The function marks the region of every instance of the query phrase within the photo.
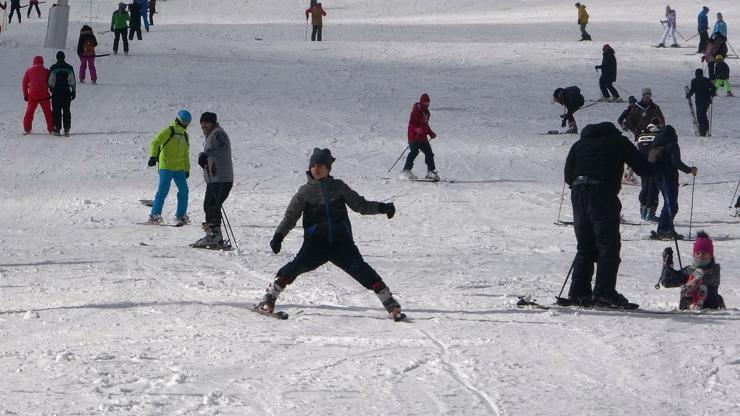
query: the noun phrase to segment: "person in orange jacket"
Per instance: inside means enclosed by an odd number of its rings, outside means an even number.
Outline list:
[[[44,65],[43,56],[35,56],[33,59],[33,65],[25,71],[22,81],[22,91],[24,99],[27,103],[26,111],[23,120],[23,126],[25,134],[31,133],[34,114],[37,106],[40,105],[43,111],[45,118],[48,132],[52,133],[53,123],[50,101],[50,94],[48,88],[48,79],[51,72]]]
[[[322,27],[323,21],[322,17],[327,15],[320,2],[306,10],[305,15],[307,21],[309,17],[309,13],[311,14],[312,30],[311,41],[322,41]]]

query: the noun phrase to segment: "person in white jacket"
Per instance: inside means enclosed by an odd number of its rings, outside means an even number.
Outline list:
[[[675,35],[676,29],[676,11],[667,4],[665,14],[666,20],[661,20],[661,24],[668,25],[665,26],[665,30],[660,42],[657,46],[660,47],[665,47],[665,42],[670,34],[672,41],[671,47],[680,47],[677,43]]]

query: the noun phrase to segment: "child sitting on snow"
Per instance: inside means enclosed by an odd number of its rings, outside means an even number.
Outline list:
[[[720,265],[716,263],[713,254],[713,242],[705,232],[699,231],[693,246],[693,263],[680,270],[673,269],[673,253],[671,248],[667,247],[663,252],[663,268],[660,281],[665,288],[682,286],[679,306],[680,310],[719,309],[725,309],[723,298],[717,293],[720,282]]]

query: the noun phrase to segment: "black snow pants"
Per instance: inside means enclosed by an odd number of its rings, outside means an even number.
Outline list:
[[[12,21],[13,13],[15,12],[17,13],[18,23],[21,23],[21,16],[20,7],[11,6],[11,10],[10,10],[8,23],[10,23]]]
[[[601,91],[603,97],[609,98],[609,93],[611,93],[611,96],[615,98],[619,98],[620,96],[618,92],[614,86],[612,82],[607,80],[603,76],[599,78],[599,87]]]
[[[65,131],[69,131],[71,124],[70,103],[71,105],[71,93],[67,90],[58,92],[54,91],[52,92],[51,101],[54,131],[59,132],[63,127]]]
[[[707,115],[708,109],[711,102],[705,102],[696,100],[696,112],[697,122],[699,126],[699,132],[700,136],[706,136],[709,129],[709,121]]]
[[[123,43],[123,49],[126,54],[129,50],[129,46],[127,37],[127,33],[128,29],[126,27],[121,29],[117,29],[113,32],[115,33],[114,40],[113,49],[114,53],[118,52],[119,39],[122,39]]]
[[[216,183],[207,183],[203,205],[205,214],[205,219],[206,223],[216,226],[220,226],[222,221],[221,209],[223,204],[228,197],[233,186],[233,182],[216,182]]]
[[[403,170],[410,170],[413,168],[414,160],[418,155],[420,151],[424,153],[425,157],[425,162],[429,171],[436,171],[434,156],[431,146],[429,142],[425,140],[426,141],[421,142],[413,141],[409,144],[409,152]]]
[[[659,183],[658,185],[659,178],[657,179],[653,177],[641,177],[641,189],[638,198],[641,205],[653,210],[657,209],[659,201]]]
[[[312,25],[311,41],[322,41],[322,26],[320,25]]]

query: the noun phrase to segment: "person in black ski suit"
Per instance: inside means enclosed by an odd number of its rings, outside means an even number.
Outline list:
[[[602,49],[602,61],[601,65],[595,65],[596,70],[601,70],[601,74],[599,78],[599,85],[602,95],[602,101],[609,101],[620,102],[621,100],[618,92],[613,85],[617,77],[617,62],[614,49],[608,44],[605,44]]]
[[[703,70],[699,68],[695,70],[695,78],[692,79],[690,88],[685,97],[690,100],[693,94],[695,97],[695,102],[697,122],[700,136],[707,136],[709,128],[709,121],[707,115],[708,110],[717,89],[715,85],[707,78],[703,77]]]
[[[621,178],[625,163],[632,167],[642,177],[658,175],[660,171],[658,167],[647,162],[631,142],[610,122],[587,125],[582,131],[580,139],[573,144],[567,156],[564,171],[564,180],[570,186],[574,220],[574,228],[577,241],[577,251],[572,268],[572,278],[567,304],[586,305],[596,304],[602,306],[624,308],[635,308],[624,296],[615,290],[619,265],[621,244],[619,231],[621,210],[621,203],[618,196],[621,186]],[[593,291],[591,285],[595,262],[597,267]]]
[[[698,171],[696,167],[689,167],[682,161],[678,139],[675,129],[670,125],[665,125],[654,139],[648,160],[652,163],[658,164],[662,172],[662,177],[659,182],[660,191],[663,197],[663,204],[656,232],[652,233],[652,238],[659,239],[683,239],[682,235],[675,233],[673,221],[678,211],[678,194],[679,190],[678,181],[679,177],[678,170],[696,176]]]
[[[396,212],[393,203],[384,203],[368,201],[343,182],[329,175],[334,158],[329,149],[321,149],[315,148],[310,158],[307,184],[301,186],[290,202],[283,218],[270,242],[271,249],[276,254],[280,252],[283,239],[296,224],[299,218],[303,216],[304,241],[298,253],[293,260],[281,268],[277,273],[276,279],[269,285],[263,299],[257,307],[264,312],[273,312],[276,299],[283,290],[301,274],[313,270],[327,262],[331,262],[349,274],[367,289],[374,291],[388,312],[395,318],[400,315],[400,305],[393,297],[389,289],[375,270],[365,262],[353,240],[352,230],[346,207],[364,215],[385,214],[390,220]]]
[[[133,40],[135,33],[138,40],[142,40],[141,22],[140,7],[135,1],[128,5],[130,15],[129,26],[128,39]]]
[[[70,103],[76,96],[76,83],[75,74],[73,68],[65,62],[65,55],[63,51],[58,51],[56,55],[57,62],[50,67],[49,88],[51,92],[51,100],[53,119],[53,134],[59,137],[62,126],[64,129],[64,135],[68,137],[71,124]]]
[[[638,196],[640,204],[640,211],[641,219],[648,221],[657,221],[656,212],[659,202],[659,178],[652,177],[641,178],[641,189]],[[656,136],[660,130],[658,126],[654,124],[648,124],[647,131],[637,136],[636,140],[637,148],[646,160],[648,159],[650,150]]]
[[[565,127],[567,121],[569,129],[565,132],[574,134],[578,133],[577,125],[573,115],[584,103],[584,97],[581,95],[580,90],[576,85],[564,88],[557,88],[553,93],[553,97],[554,101],[562,105],[566,108],[566,113],[560,116],[562,118],[561,127]]]
[[[11,6],[9,14],[9,18],[8,22],[9,24],[12,20],[13,14],[15,12],[17,13],[18,23],[21,23],[20,0],[10,0]]]

